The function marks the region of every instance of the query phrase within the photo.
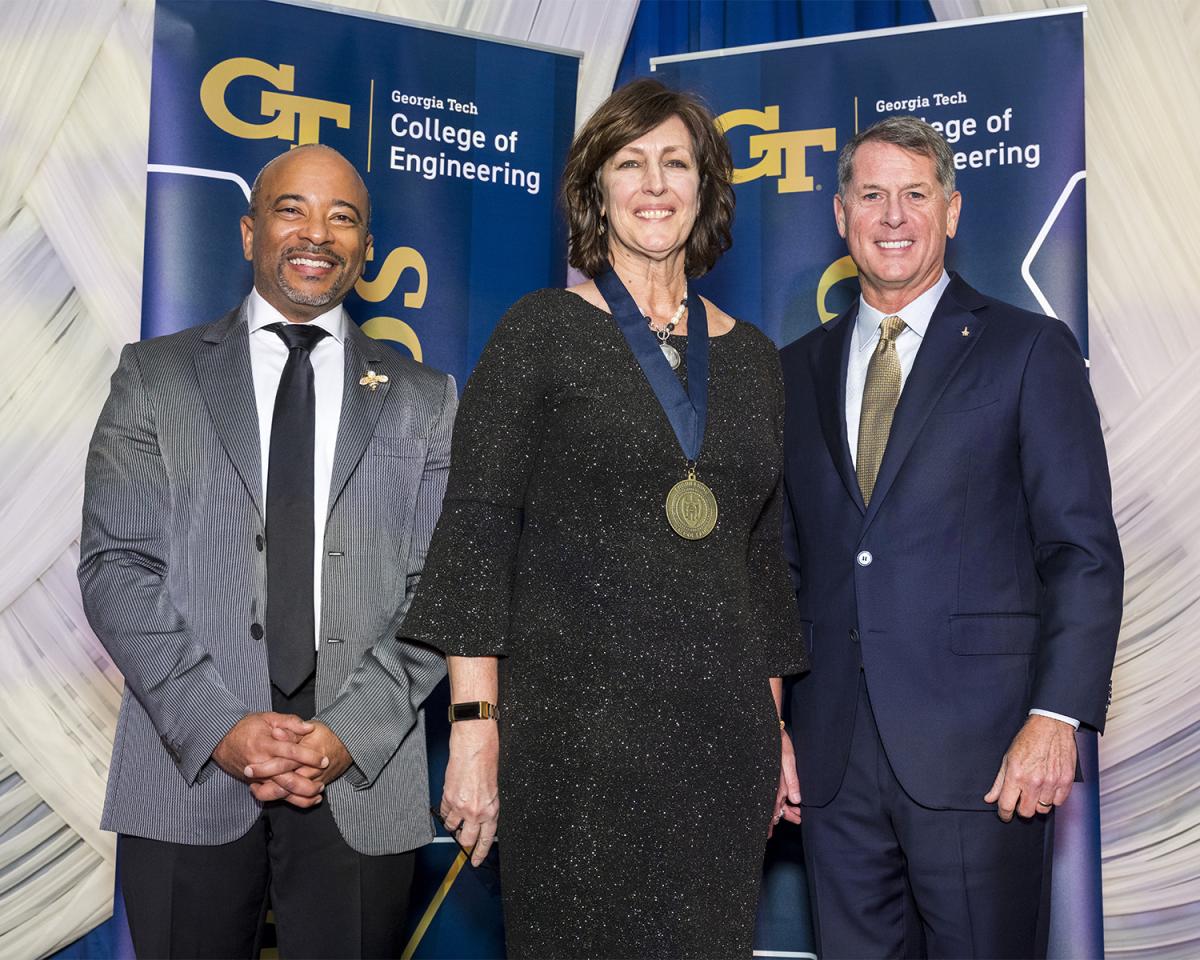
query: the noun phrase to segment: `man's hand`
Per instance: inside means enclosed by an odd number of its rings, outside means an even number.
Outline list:
[[[285,765],[291,770],[301,766],[320,766],[325,755],[300,741],[313,732],[313,724],[294,715],[271,712],[248,713],[226,734],[213,750],[212,758],[223,770],[245,783],[255,779],[253,766],[270,762]]]
[[[779,783],[775,801],[773,818],[768,828],[768,838],[772,837],[775,826],[782,820],[796,824],[801,823],[801,796],[792,742],[786,731],[781,730],[781,762]]]
[[[322,759],[317,765],[290,763],[279,757],[246,768],[251,778],[251,792],[260,803],[283,799],[295,806],[303,808],[320,804],[325,786],[342,775],[353,761],[341,740],[324,723],[316,720],[309,722],[310,732],[301,738],[298,745],[320,755]],[[275,729],[273,736],[281,741],[290,736],[290,730],[281,726]]]
[[[1069,724],[1053,718],[1035,714],[1028,717],[1004,756],[992,788],[984,797],[986,803],[997,803],[997,811],[1001,821],[1010,822],[1014,813],[1024,818],[1030,818],[1036,813],[1046,813],[1065,802],[1072,788],[1076,765],[1075,729]]]
[[[498,723],[488,720],[458,721],[451,726],[449,758],[445,776],[440,812],[447,829],[453,831],[462,847],[472,851],[471,862],[476,868],[482,863],[496,836],[500,805],[498,791],[498,764],[499,746]]]

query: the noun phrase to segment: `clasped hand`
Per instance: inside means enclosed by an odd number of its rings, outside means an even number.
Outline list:
[[[248,713],[230,730],[213,751],[213,758],[227,773],[248,784],[252,795],[262,803],[282,799],[295,806],[305,808],[319,804],[326,785],[342,775],[352,761],[340,739],[321,721],[306,721],[295,715],[270,712]]]

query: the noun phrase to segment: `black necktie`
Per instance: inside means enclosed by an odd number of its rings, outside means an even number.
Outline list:
[[[267,326],[283,340],[289,350],[276,395],[271,428],[266,501],[267,533],[267,599],[266,626],[270,679],[282,694],[290,697],[315,670],[314,577],[314,501],[315,393],[310,351],[327,332],[319,327],[300,323],[277,323]]]

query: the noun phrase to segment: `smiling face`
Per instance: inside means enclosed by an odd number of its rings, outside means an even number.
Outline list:
[[[676,115],[620,149],[602,165],[600,173],[602,212],[607,219],[610,253],[614,259],[634,258],[661,262],[674,255],[682,257],[698,211],[699,178],[691,136],[683,121]]]
[[[307,322],[341,302],[361,274],[372,239],[366,227],[370,201],[360,177],[349,163],[332,149],[302,148],[280,157],[264,170],[258,188],[255,215],[241,218],[244,257],[253,264],[257,292],[291,322]]]
[[[843,196],[834,196],[836,224],[858,269],[863,296],[871,307],[894,314],[936,283],[942,274],[947,239],[955,235],[962,199],[956,191],[948,199],[936,176],[934,159],[885,142],[868,141],[860,145],[853,155],[853,178]]]

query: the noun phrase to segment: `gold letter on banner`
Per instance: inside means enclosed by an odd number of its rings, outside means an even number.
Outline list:
[[[814,179],[806,174],[806,148],[819,146],[825,153],[836,149],[836,128],[819,128],[807,130],[773,132],[750,135],[748,145],[751,159],[758,159],[758,163],[746,168],[734,169],[733,183],[745,183],[765,176],[778,178],[777,193],[813,191]],[[779,107],[773,104],[761,111],[750,109],[737,109],[729,111],[717,118],[717,125],[724,133],[739,126],[752,126],[763,131],[779,131]]]
[[[320,124],[323,119],[331,119],[341,128],[348,128],[350,121],[350,105],[293,94],[295,75],[295,66],[282,64],[278,67],[252,58],[231,58],[215,65],[205,76],[200,86],[200,98],[205,113],[217,127],[234,136],[245,139],[279,139],[299,145],[319,142]],[[261,93],[261,115],[269,119],[263,123],[252,123],[235,116],[226,104],[225,93],[230,83],[237,78],[249,76],[263,79],[274,88]]]
[[[826,308],[826,298],[829,291],[836,283],[857,275],[857,269],[851,257],[846,255],[830,265],[823,273],[819,281],[816,298],[816,303],[821,323],[825,323],[833,319],[838,314]]]
[[[375,303],[382,302],[391,296],[404,273],[411,270],[417,274],[416,290],[404,292],[404,307],[419,310],[425,302],[428,288],[428,268],[424,257],[413,247],[398,247],[390,251],[375,278],[369,281],[361,277],[355,284],[355,290],[363,300]],[[416,361],[422,361],[423,353],[419,338],[411,326],[396,317],[379,316],[362,323],[362,330],[373,338],[399,343],[408,349]],[[373,259],[373,250],[368,256],[368,260]]]

